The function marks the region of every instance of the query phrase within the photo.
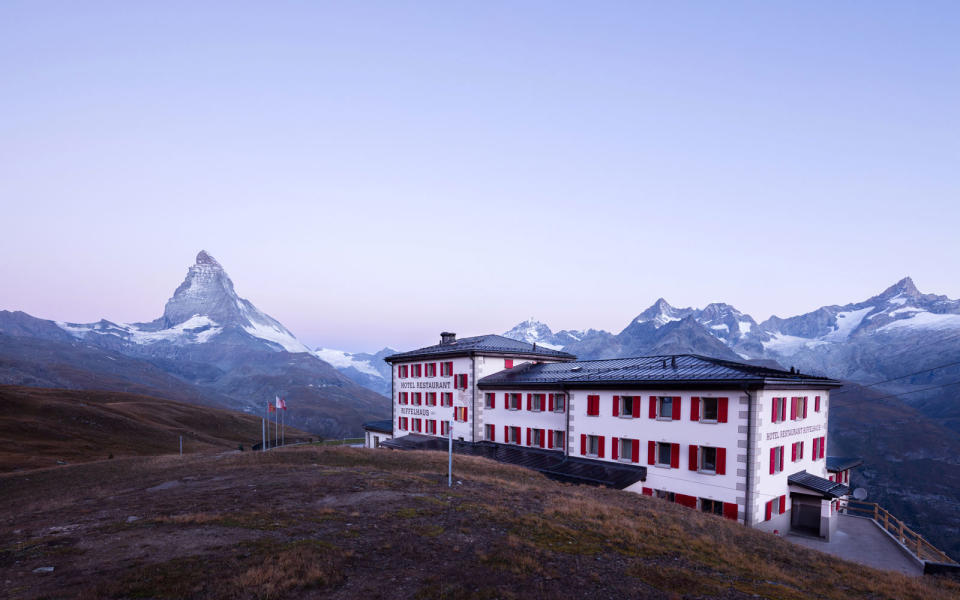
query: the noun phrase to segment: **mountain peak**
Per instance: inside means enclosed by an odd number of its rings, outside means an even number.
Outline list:
[[[204,250],[201,250],[197,255],[196,260],[196,264],[199,265],[205,264],[222,268],[220,264],[208,253]]]
[[[902,294],[909,297],[913,297],[921,295],[919,291],[916,287],[911,277],[908,276],[903,278],[893,285],[889,287],[880,294],[880,297],[891,297]]]

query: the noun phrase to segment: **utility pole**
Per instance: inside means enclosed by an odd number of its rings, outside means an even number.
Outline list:
[[[181,457],[183,454],[183,438],[181,434],[179,437],[179,451]]]
[[[266,448],[266,422],[265,418],[262,418],[262,438],[261,451],[265,452]]]
[[[452,426],[452,422],[448,422],[448,487],[452,487],[452,451],[453,445]]]

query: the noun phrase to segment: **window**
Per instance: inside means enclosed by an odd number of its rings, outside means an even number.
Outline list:
[[[505,426],[505,438],[508,443],[516,444],[520,444],[520,428],[515,426],[513,427]]]
[[[700,460],[699,471],[703,472],[714,473],[716,472],[717,462],[717,449],[712,447],[701,447],[699,452],[700,456]]]
[[[770,448],[770,468],[769,473],[772,474],[778,473],[783,471],[783,463],[784,445]]]
[[[530,445],[537,447],[541,447],[545,446],[544,433],[542,429],[532,429],[532,440]]]
[[[791,420],[801,420],[807,417],[807,397],[792,397],[790,400],[790,412]]]
[[[399,404],[404,405],[408,403],[408,399],[407,392],[399,392],[398,396],[398,400]]]
[[[554,398],[553,411],[561,413],[565,411],[565,394],[554,394],[553,396]]]
[[[453,392],[441,392],[441,406],[448,407],[452,406],[453,402]]]
[[[813,447],[811,459],[816,460],[823,458],[825,455],[825,436],[821,436],[813,439]]]
[[[702,411],[700,421],[705,421],[709,422],[718,420],[718,398],[705,398],[701,398]]]
[[[514,363],[513,359],[505,359],[505,369],[509,369],[513,368],[514,364]]]
[[[787,400],[786,396],[781,398],[772,398],[772,422],[775,423],[786,421],[786,412]]]
[[[803,459],[804,442],[800,441],[801,442],[794,442],[792,445],[791,455],[792,457],[792,461],[795,462]]]
[[[614,396],[614,416],[618,416],[626,418],[632,418],[635,416],[639,416],[639,406],[640,398],[632,396]]]
[[[427,420],[426,423],[427,429],[427,433],[431,434],[436,435],[437,431],[437,420]]]
[[[720,501],[710,499],[700,498],[699,500],[701,511],[704,512],[722,516],[724,513],[724,503]]]
[[[487,424],[485,427],[485,439],[488,441],[495,441],[495,426],[491,424]]]
[[[468,387],[468,378],[467,374],[459,374],[454,377],[454,387],[457,389],[462,389],[466,390]]]
[[[453,375],[453,361],[446,362],[440,363],[441,367],[441,376],[448,377]]]
[[[495,408],[495,393],[485,393],[485,400],[484,407],[490,409]]]
[[[564,431],[552,431],[553,439],[553,447],[555,448],[562,449],[564,446]]]
[[[414,364],[416,365],[412,365],[412,369],[413,377],[418,378],[422,377],[422,364]]]
[[[546,399],[544,394],[530,394],[531,400],[531,406],[527,407],[532,411],[541,412],[545,410]]]
[[[768,501],[765,506],[765,520],[770,520],[774,515],[783,514],[786,510],[786,496],[785,494]]]
[[[600,436],[590,435],[588,437],[588,445],[587,454],[591,456],[599,456]]]
[[[414,418],[413,421],[413,431],[418,432],[422,432],[422,420],[419,418]]]
[[[450,422],[448,421],[441,421],[441,435],[447,437],[450,433]]]
[[[408,369],[408,365],[402,365],[398,366],[398,377],[401,378],[407,378],[409,373]]]
[[[635,440],[628,438],[620,438],[618,444],[618,460],[626,462],[638,462],[638,457],[634,454],[635,446],[638,448],[639,444],[635,444]]]
[[[672,419],[673,411],[673,397],[665,396],[658,397],[658,419]]]
[[[414,392],[413,395],[413,405],[418,406],[422,405],[422,393],[420,392]]]
[[[506,393],[507,408],[510,410],[520,410],[521,406],[521,394],[517,393]]]
[[[587,395],[587,416],[599,416],[599,405],[600,399],[599,395]]]
[[[466,422],[468,414],[468,407],[456,407],[454,410],[454,420],[461,422]]]
[[[659,442],[657,445],[657,459],[656,464],[659,466],[671,466],[672,452],[672,448],[673,444],[669,443]]]
[[[670,502],[675,502],[675,495],[673,492],[669,492],[664,490],[655,490],[656,497],[662,499],[666,500]]]
[[[428,363],[425,365],[426,369],[426,377],[437,377],[437,363]]]
[[[408,418],[406,417],[399,417],[398,426],[399,429],[404,431],[408,430]]]
[[[432,406],[437,406],[437,392],[426,392],[426,401],[427,405]]]

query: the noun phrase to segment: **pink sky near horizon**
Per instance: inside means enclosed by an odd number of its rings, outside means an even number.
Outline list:
[[[201,248],[211,252],[230,274],[238,291],[308,344],[362,352],[434,344],[441,329],[465,335],[502,332],[531,315],[555,329],[597,328],[617,332],[661,296],[677,307],[728,302],[759,321],[867,299],[909,274],[921,291],[960,297],[960,202],[960,76],[960,7],[951,3],[821,7],[809,6],[610,3],[602,8],[549,3],[303,5],[239,3],[13,3],[0,7],[0,192],[5,226],[0,241],[0,308],[68,322],[148,321],[157,317]]]

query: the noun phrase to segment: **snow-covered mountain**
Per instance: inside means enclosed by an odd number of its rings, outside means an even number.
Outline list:
[[[562,330],[554,333],[546,324],[531,318],[520,323],[510,330],[504,333],[504,337],[537,344],[550,349],[558,350],[565,346],[579,342],[586,338],[599,332],[595,330]]]
[[[91,324],[57,323],[66,331],[78,339],[87,339],[91,336],[113,336],[126,343],[142,345],[159,344],[183,345],[209,343],[223,336],[249,337],[251,342],[261,344],[270,349],[296,353],[312,352],[279,322],[256,308],[251,302],[238,296],[231,280],[221,265],[205,251],[201,251],[183,281],[166,304],[163,316],[151,322],[145,323],[119,324],[104,320]]]
[[[364,353],[351,353],[334,349],[318,348],[315,353],[319,357],[329,363],[354,382],[386,396],[391,394],[391,366],[382,359],[397,352],[394,348],[386,347],[374,354]]]
[[[0,370],[0,383],[88,388],[131,389],[163,397],[176,391],[177,396],[251,412],[260,412],[277,395],[285,396],[291,409],[286,422],[321,435],[357,435],[363,421],[389,416],[389,400],[331,366],[322,356],[342,362],[349,357],[311,351],[280,323],[237,294],[234,285],[221,265],[203,250],[165,306],[162,317],[144,323],[117,323],[106,319],[88,324],[45,321],[20,312],[0,311],[0,337],[0,351],[7,351],[19,361],[14,369]],[[379,372],[372,366],[376,361],[353,355],[350,367],[377,381]],[[118,361],[90,351],[95,347],[130,360]],[[90,372],[90,376],[74,377],[74,372]],[[72,373],[61,372],[65,362]]]

